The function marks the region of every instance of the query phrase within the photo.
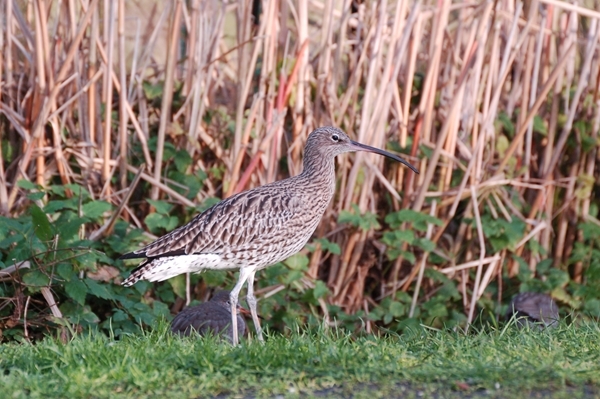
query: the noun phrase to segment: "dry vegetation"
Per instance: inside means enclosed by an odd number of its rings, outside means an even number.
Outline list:
[[[320,302],[339,305],[349,313],[369,309],[384,298],[402,290],[413,296],[411,315],[419,299],[433,296],[439,284],[428,278],[425,269],[434,268],[457,282],[464,312],[471,321],[476,314],[475,303],[493,283],[494,301],[503,298],[502,274],[510,278],[519,274],[519,257],[534,271],[541,259],[553,258],[553,267],[568,271],[573,281],[581,282],[587,264],[569,261],[575,242],[584,240],[577,223],[584,221],[598,222],[593,214],[600,118],[599,3],[546,0],[521,3],[513,0],[396,2],[299,0],[291,2],[260,1],[260,15],[251,1],[165,1],[147,5],[123,1],[5,1],[0,7],[1,136],[0,211],[14,217],[26,211],[30,201],[16,181],[27,179],[40,185],[75,183],[86,187],[95,198],[108,200],[133,227],[145,229],[144,218],[152,209],[142,198],[161,199],[188,207],[300,172],[303,143],[313,127],[328,124],[339,126],[361,143],[404,152],[407,159],[421,170],[420,175],[366,153],[339,158],[339,190],[316,234],[340,246],[340,255],[318,248],[312,254],[303,284],[310,288],[318,278],[326,282],[331,294]],[[415,235],[435,242],[434,250],[405,242],[389,257],[380,230],[336,223],[341,211],[352,211],[355,203],[361,213],[375,213],[386,231],[392,231],[383,215],[405,208],[442,220]],[[187,175],[203,171],[207,177],[196,197],[190,199],[166,173],[173,160],[162,156],[168,143],[191,154]],[[522,221],[525,227],[499,251],[488,245],[485,229],[490,220]],[[107,226],[88,225],[82,234],[96,238],[111,231]],[[553,294],[569,303],[569,294],[559,289]],[[400,230],[413,230],[410,221],[399,224]],[[105,225],[112,226],[111,214],[106,214]],[[278,287],[262,288],[263,296]]]

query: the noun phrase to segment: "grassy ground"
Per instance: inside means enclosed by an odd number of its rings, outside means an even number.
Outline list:
[[[386,338],[355,338],[340,332],[295,333],[289,337],[270,335],[264,345],[246,342],[235,348],[211,339],[178,339],[168,334],[166,324],[143,336],[129,336],[117,341],[97,333],[81,334],[65,345],[50,337],[34,345],[13,343],[0,346],[0,392],[13,394],[4,397],[51,397],[88,398],[171,397],[175,398],[218,397],[505,397],[597,397],[600,393],[600,328],[593,323],[578,327],[564,326],[552,331],[518,331],[512,328],[465,334],[424,330]]]

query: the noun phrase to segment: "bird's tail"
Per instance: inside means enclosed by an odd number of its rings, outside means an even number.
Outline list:
[[[121,285],[128,287],[143,279],[152,282],[163,281],[180,274],[189,273],[197,273],[203,270],[219,268],[223,269],[236,267],[231,263],[223,263],[221,255],[215,254],[197,254],[195,255],[169,256],[152,258],[145,259],[131,274]]]
[[[152,267],[151,260],[147,259],[142,263],[135,269],[134,269],[126,280],[122,282],[122,286],[128,287],[132,286],[140,280],[144,278],[144,274]]]

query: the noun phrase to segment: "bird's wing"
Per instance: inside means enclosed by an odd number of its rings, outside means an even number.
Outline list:
[[[188,336],[194,331],[198,332],[201,335],[206,335],[210,330],[216,335],[227,329],[231,324],[231,314],[225,309],[217,306],[209,307],[210,302],[200,305],[186,308],[176,315],[171,324],[171,329],[173,333],[177,333]],[[245,329],[245,321],[238,314],[238,329],[242,331]]]
[[[204,312],[200,309],[197,308],[203,305],[196,307],[189,307],[184,309],[175,316],[171,322],[171,328],[172,332],[177,333],[183,333],[187,336],[189,334],[188,330],[194,320],[198,319],[202,319],[205,317]]]
[[[301,200],[284,190],[274,190],[267,185],[235,195],[224,200],[198,215],[187,224],[176,229],[141,249],[121,256],[121,259],[138,258],[152,258],[168,256],[214,253],[222,253],[225,248],[244,248],[259,242],[268,240],[287,228],[301,206]]]
[[[536,319],[545,318],[550,318],[556,313],[558,309],[554,306],[552,301],[548,298],[543,298],[523,304],[520,306],[519,310],[527,314],[531,317]]]
[[[523,293],[514,299],[512,305],[516,311],[526,314],[532,318],[538,320],[541,318],[554,318],[558,316],[558,308],[550,296],[544,294],[532,293]]]

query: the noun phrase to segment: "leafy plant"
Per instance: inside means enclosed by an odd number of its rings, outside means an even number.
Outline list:
[[[112,255],[140,240],[141,232],[136,230],[128,232],[124,222],[118,222],[109,238],[100,242],[87,239],[91,228],[102,225],[113,207],[107,202],[94,200],[84,188],[76,185],[52,186],[45,190],[32,184],[23,182],[20,186],[30,190],[30,198],[36,200],[43,195],[50,199],[43,209],[34,204],[29,207],[29,212],[18,218],[0,217],[0,265],[3,269],[14,264],[26,264],[30,266],[12,274],[13,280],[2,283],[2,297],[15,298],[31,297],[36,305],[26,309],[15,307],[13,303],[20,303],[9,299],[0,309],[0,319],[5,320],[3,331],[4,337],[13,337],[25,334],[23,330],[26,317],[30,333],[41,332],[50,326],[43,321],[51,315],[49,299],[41,293],[45,289],[51,289],[51,294],[64,320],[82,327],[97,327],[110,328],[116,334],[139,330],[138,322],[153,324],[157,317],[169,316],[168,307],[156,299],[149,303],[141,302],[141,291],[127,290],[114,283],[121,281],[121,273]],[[13,320],[12,327],[6,329],[6,320]],[[62,320],[54,318],[59,325]]]
[[[338,217],[338,223],[347,223],[358,228],[362,230],[379,229],[381,227],[377,219],[377,215],[369,212],[366,212],[362,215],[359,208],[356,204],[352,204],[353,212],[342,210]]]
[[[391,230],[383,232],[382,242],[388,246],[388,257],[393,260],[401,256],[413,265],[417,261],[413,250],[403,249],[404,245],[409,245],[426,252],[432,252],[435,248],[435,243],[428,239],[418,237],[412,229],[400,229],[404,223],[410,223],[413,229],[421,232],[425,232],[429,223],[439,226],[443,225],[442,221],[432,216],[419,213],[409,209],[405,209],[388,214],[384,221],[390,226]]]

